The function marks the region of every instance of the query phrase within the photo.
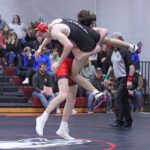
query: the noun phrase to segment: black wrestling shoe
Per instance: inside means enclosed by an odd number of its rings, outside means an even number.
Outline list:
[[[99,94],[98,92],[95,96],[95,101],[93,106],[93,110],[95,110],[99,108],[102,104],[105,100],[106,102],[105,95],[99,92]]]
[[[127,128],[131,128],[132,127],[132,123],[126,123],[125,121],[124,127]]]
[[[123,127],[124,126],[124,122],[122,121],[120,122],[116,121],[113,123],[109,124],[109,126],[119,128],[119,127]]]

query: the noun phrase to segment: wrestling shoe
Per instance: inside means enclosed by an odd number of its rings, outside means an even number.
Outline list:
[[[135,52],[140,48],[135,44],[129,44],[130,46],[129,45],[129,49],[131,52]]]
[[[117,128],[124,127],[124,122],[122,121],[116,121],[110,124],[109,125],[109,126]]]
[[[35,130],[36,128],[36,132],[39,136],[43,136],[43,131],[46,121],[47,120],[45,120],[41,117],[37,117],[36,120],[36,125]]]
[[[95,101],[93,107],[94,111],[95,110],[101,106],[102,104],[106,99],[105,100],[105,95],[99,92],[99,94],[98,92],[95,96]]]
[[[64,126],[62,129],[62,127],[58,129],[56,133],[57,135],[66,140],[73,140],[76,139],[70,136],[68,131],[70,130],[68,128],[67,130]]]

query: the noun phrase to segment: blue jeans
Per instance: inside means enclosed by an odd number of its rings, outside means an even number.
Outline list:
[[[52,93],[52,94],[47,97],[46,97],[41,93],[34,91],[32,94],[33,97],[35,97],[39,98],[44,108],[46,108],[50,102],[55,96],[56,95]]]
[[[142,94],[141,90],[137,90],[135,91],[136,105],[139,111],[141,109],[142,101]]]
[[[15,55],[13,51],[9,51],[11,52],[6,52],[5,57],[7,58],[9,65],[14,65],[14,59]]]
[[[88,101],[88,111],[92,111],[93,109],[93,103],[94,97],[92,93],[90,92],[86,92],[86,94]]]
[[[90,92],[86,92],[86,94],[88,101],[88,111],[92,111],[93,109],[93,103],[94,97],[92,93]],[[110,92],[106,92],[108,93],[105,95],[107,95],[107,99],[106,100],[107,104],[106,109],[108,110],[112,110],[112,96]]]
[[[110,110],[112,110],[112,96],[110,92],[108,92],[106,93],[107,99],[106,98],[107,105],[107,109],[106,107],[107,111]]]

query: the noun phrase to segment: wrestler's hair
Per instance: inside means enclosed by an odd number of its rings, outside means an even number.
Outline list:
[[[96,16],[93,12],[92,14],[89,10],[81,10],[78,14],[77,16],[79,24],[80,22],[81,24],[89,27],[93,21],[96,21]]]

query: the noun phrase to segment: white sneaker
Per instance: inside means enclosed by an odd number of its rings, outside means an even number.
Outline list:
[[[93,114],[95,112],[91,111],[88,111],[88,114]]]
[[[110,114],[115,113],[111,110],[107,110],[106,113]]]
[[[21,83],[24,84],[29,84],[29,79],[27,78]]]
[[[57,135],[66,140],[73,140],[76,139],[70,136],[65,128],[59,128],[56,133]]]
[[[74,108],[72,111],[72,114],[77,114],[77,112]]]
[[[43,118],[39,117],[37,118],[36,119],[36,125],[35,130],[36,128],[36,132],[39,136],[43,136],[43,130],[46,122]]]
[[[61,114],[61,112],[60,108],[57,108],[56,111],[57,114]]]

